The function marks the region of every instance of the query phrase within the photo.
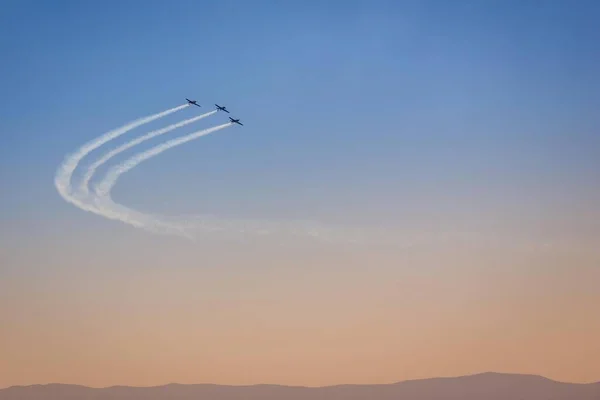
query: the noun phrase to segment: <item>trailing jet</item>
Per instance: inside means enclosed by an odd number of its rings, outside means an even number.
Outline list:
[[[242,126],[244,125],[238,121],[241,121],[238,119],[234,119],[230,117],[229,118],[231,122],[231,123],[235,123]]]
[[[191,100],[186,98],[186,99],[188,103],[196,106],[200,107],[202,106],[198,105],[196,100]]]
[[[223,111],[229,113],[229,112],[226,108],[226,106],[224,106],[222,107],[217,104],[214,105],[216,106],[218,111]]]

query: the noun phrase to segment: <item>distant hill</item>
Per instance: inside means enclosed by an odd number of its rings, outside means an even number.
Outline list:
[[[476,375],[452,378],[437,378],[407,381],[391,384],[369,385],[343,385],[313,388],[303,387],[270,385],[230,386],[203,384],[184,385],[175,384],[153,387],[128,387],[118,386],[106,388],[90,388],[82,386],[58,384],[23,386],[16,386],[0,390],[0,400],[168,400],[327,400],[494,400],[600,400],[600,383],[584,384],[561,383],[537,376],[493,373],[485,373]]]

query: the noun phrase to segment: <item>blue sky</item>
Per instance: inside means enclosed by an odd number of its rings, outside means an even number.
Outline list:
[[[0,163],[4,192],[0,215],[3,220],[51,218],[56,215],[74,217],[77,211],[57,197],[51,179],[63,156],[91,138],[132,119],[179,104],[184,97],[197,98],[201,104],[224,103],[247,124],[243,129],[230,130],[165,154],[125,176],[116,189],[116,196],[129,204],[168,213],[208,211],[242,216],[315,217],[341,219],[366,217],[376,224],[408,214],[516,212],[530,213],[532,204],[552,208],[559,203],[596,201],[600,145],[598,125],[600,47],[596,25],[600,7],[591,1],[567,1],[356,2],[198,2],[194,1],[105,3],[9,1],[4,4],[1,20],[3,82]]]

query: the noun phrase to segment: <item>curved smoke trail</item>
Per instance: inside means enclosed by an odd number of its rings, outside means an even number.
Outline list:
[[[143,152],[137,154],[120,164],[111,168],[100,183],[95,186],[95,193],[100,197],[110,197],[110,191],[120,176],[124,173],[132,169],[144,161],[156,156],[169,149],[175,147],[230,126],[233,124],[230,122],[224,124],[198,131],[176,139],[172,139]]]
[[[356,242],[365,239],[361,232],[350,232],[347,228],[339,229],[325,226],[314,221],[271,221],[222,219],[210,216],[192,216],[179,219],[142,213],[113,202],[110,193],[120,176],[145,161],[167,150],[230,126],[231,122],[205,129],[179,138],[169,140],[146,151],[139,153],[110,169],[102,180],[94,186],[94,193],[90,196],[88,185],[96,170],[103,164],[116,155],[144,141],[206,117],[215,113],[214,111],[153,131],[112,150],[91,165],[87,170],[78,191],[74,194],[71,184],[72,175],[83,158],[98,147],[137,127],[163,117],[187,107],[188,103],[180,106],[134,121],[111,131],[85,144],[74,153],[66,157],[57,170],[54,183],[60,195],[67,201],[86,211],[90,211],[110,219],[117,220],[156,233],[177,235],[192,239],[199,233],[219,232],[232,233],[273,234],[284,233],[296,236],[311,237],[326,241]]]
[[[190,105],[184,104],[159,113],[138,119],[127,124],[121,127],[108,132],[101,136],[85,144],[74,153],[67,156],[56,172],[54,183],[57,190],[63,199],[84,210],[98,213],[97,208],[74,194],[72,189],[71,182],[72,176],[78,165],[84,157],[95,149],[137,127],[148,123],[183,109]]]
[[[143,152],[137,154],[110,169],[101,181],[94,186],[96,206],[104,216],[157,233],[175,234],[193,239],[200,233],[213,233],[217,232],[239,234],[250,233],[256,235],[261,235],[283,233],[298,237],[311,237],[322,241],[356,243],[358,241],[364,241],[365,237],[361,232],[328,227],[315,221],[284,221],[244,220],[222,219],[211,216],[188,216],[182,219],[141,213],[127,208],[113,201],[110,194],[121,175],[131,170],[144,161],[156,156],[167,150],[230,126],[233,123],[226,123],[221,125],[198,131],[182,137],[170,140]]]
[[[170,140],[143,152],[137,154],[122,163],[111,168],[100,182],[94,186],[94,191],[96,196],[95,200],[97,208],[100,214],[112,219],[117,219],[132,225],[145,228],[156,233],[161,233],[178,234],[189,237],[185,232],[185,227],[179,224],[171,223],[164,218],[147,214],[143,214],[120,205],[112,201],[110,192],[121,175],[137,166],[142,162],[159,154],[169,149],[183,144],[209,134],[228,127],[232,125],[231,122],[192,133],[182,137]]]
[[[112,158],[117,155],[143,142],[172,131],[207,117],[215,114],[218,110],[214,110],[207,113],[179,122],[157,130],[152,131],[142,136],[132,140],[108,152],[99,159],[90,165],[83,176],[79,189],[79,193],[85,198],[89,195],[89,183],[97,169]]]

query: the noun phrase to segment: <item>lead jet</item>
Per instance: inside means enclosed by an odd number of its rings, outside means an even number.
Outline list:
[[[223,111],[229,113],[229,112],[226,108],[226,106],[224,106],[222,107],[217,104],[214,105],[216,106],[218,111]]]
[[[234,119],[230,117],[229,118],[231,122],[231,123],[235,123],[242,126],[244,125],[238,121],[241,121],[238,119]]]
[[[189,105],[190,104],[194,105],[200,107],[202,106],[198,105],[196,100],[191,100],[186,98],[186,99]]]

